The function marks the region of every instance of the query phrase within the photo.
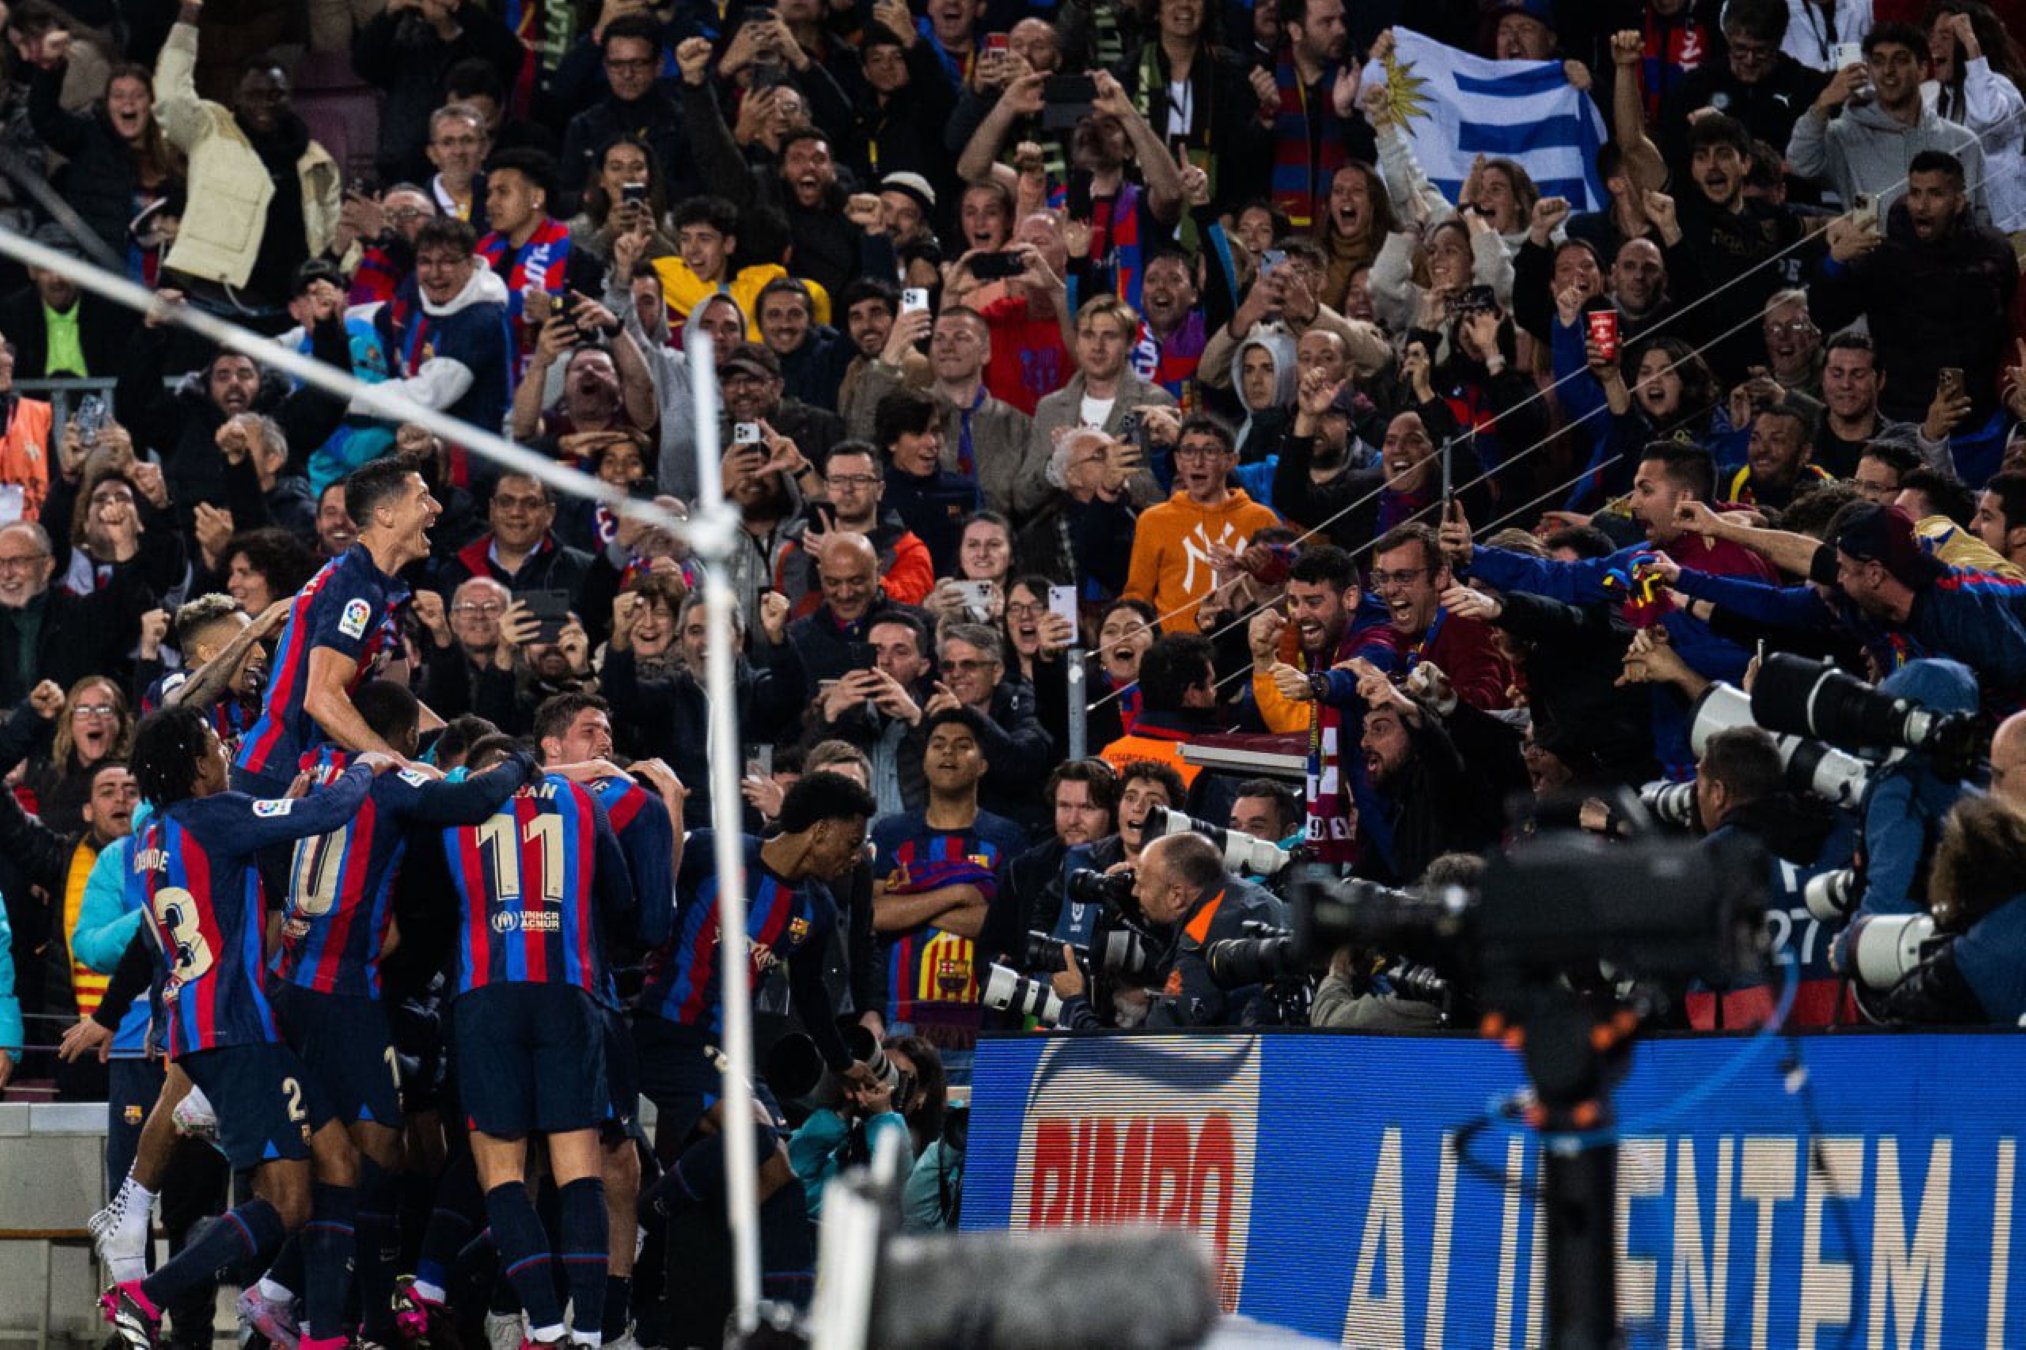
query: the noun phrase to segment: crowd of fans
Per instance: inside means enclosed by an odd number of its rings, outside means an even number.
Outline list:
[[[491,732],[541,746],[540,760],[640,759],[683,830],[709,825],[712,756],[739,756],[747,833],[773,840],[798,781],[851,778],[871,803],[867,856],[829,884],[840,916],[821,990],[760,964],[762,1043],[843,1021],[867,1029],[903,1076],[817,1107],[787,1152],[808,1196],[883,1136],[915,1158],[912,1213],[945,1225],[961,1191],[960,1089],[981,1026],[1018,1027],[1026,1003],[986,997],[996,963],[1032,973],[1059,1026],[1434,1025],[1456,1012],[1386,953],[1337,951],[1297,1000],[1280,977],[1225,987],[1208,950],[1288,923],[1279,878],[1241,877],[1186,813],[1388,886],[1459,882],[1512,835],[1511,799],[1576,791],[1608,835],[1615,789],[1693,779],[1692,829],[1757,838],[1775,858],[1769,941],[1802,981],[1796,1019],[2015,1022],[2026,1006],[2011,880],[2025,852],[2026,584],[2026,27],[1985,0],[1356,4],[1335,0],[939,0],[523,3],[24,0],[5,11],[0,207],[5,228],[157,292],[146,316],[101,301],[64,268],[0,266],[0,636],[1,888],[19,1022],[0,1017],[0,1074],[115,1106],[115,1186],[148,1103],[116,1068],[157,1049],[100,1007],[137,921],[88,886],[96,857],[134,830],[136,724],[163,705],[204,707],[252,786],[280,795],[298,768],[244,748],[287,697],[323,736],[449,769]],[[356,379],[508,438],[681,517],[697,504],[697,359],[721,389],[739,745],[717,744],[702,676],[711,620],[686,540],[193,339],[173,319],[187,305],[262,333]],[[1782,652],[1828,661],[1919,705],[1986,718],[1989,752],[1954,774],[1920,750],[1874,766],[1859,801],[1810,794],[1763,730],[1690,737],[1700,698]],[[1393,24],[1480,56],[1536,65],[1602,111],[1597,211],[1543,192],[1520,159],[1480,155],[1461,184],[1437,184],[1418,162]],[[393,558],[393,629],[358,669],[419,698],[421,742],[407,751],[336,682],[284,689],[273,640],[324,576]],[[1844,924],[1809,917],[1807,880],[1853,866],[1856,917],[1932,910],[1940,938],[1905,982],[1860,997]],[[392,460],[419,475],[435,511],[414,557],[364,541],[359,471]],[[1655,1019],[1704,1029],[1742,1026],[1771,1008],[1771,982],[1655,992]],[[400,965],[403,1054],[430,1040],[441,961]],[[110,1057],[46,1053],[71,1024],[120,1030]],[[440,1129],[401,1160],[426,1191],[445,1147]],[[1183,753],[1229,732],[1283,739],[1224,743],[1243,773]],[[610,733],[581,756],[563,731],[590,711]],[[186,1229],[219,1186],[202,1177],[181,1196]]]

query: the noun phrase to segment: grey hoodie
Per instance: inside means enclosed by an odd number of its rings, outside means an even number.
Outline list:
[[[1990,224],[1982,148],[1975,134],[1963,126],[1940,119],[1931,106],[1923,104],[1919,121],[1908,127],[1873,103],[1846,106],[1834,120],[1826,120],[1812,109],[1797,119],[1785,154],[1795,174],[1825,180],[1847,206],[1858,193],[1874,196],[1882,220],[1905,190],[1908,166],[1921,151],[1938,150],[1953,154],[1963,163],[1967,193],[1978,224]]]

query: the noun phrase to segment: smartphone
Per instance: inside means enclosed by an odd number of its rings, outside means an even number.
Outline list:
[[[826,534],[834,532],[837,528],[835,509],[834,505],[828,502],[819,501],[812,504],[811,509],[821,532]]]
[[[1096,94],[1095,78],[1088,75],[1048,75],[1043,86],[1042,126],[1044,130],[1060,131],[1073,129],[1082,119],[1091,113]]]
[[[1073,586],[1051,584],[1048,588],[1047,601],[1049,612],[1065,619],[1070,625],[1076,641],[1080,644],[1081,639],[1078,629],[1079,611],[1077,589]]]
[[[1026,268],[1022,254],[1011,251],[1001,251],[981,254],[971,260],[970,269],[972,276],[982,282],[1006,279],[1021,275]]]
[[[1841,69],[1852,64],[1864,64],[1866,60],[1861,42],[1839,42],[1832,45],[1830,58],[1832,71]]]
[[[1955,399],[1963,396],[1965,389],[1965,376],[1962,368],[1952,367],[1942,367],[1937,372],[1939,396],[1949,399]]]
[[[919,287],[904,288],[901,294],[901,308],[903,312],[914,310],[928,310],[930,306],[928,289]]]
[[[1871,194],[1855,193],[1852,198],[1853,212],[1853,219],[1861,223],[1867,220],[1874,226],[1878,224],[1879,215],[1877,198]]]
[[[1125,414],[1120,422],[1117,439],[1134,444],[1142,450],[1146,449],[1145,427],[1139,411],[1135,410]]]
[[[1261,254],[1260,274],[1263,276],[1270,275],[1286,262],[1287,255],[1283,250],[1275,249],[1267,249]]]
[[[629,182],[622,185],[621,193],[622,201],[626,203],[644,203],[648,200],[650,188],[649,184],[642,182]]]
[[[751,67],[750,90],[757,91],[774,89],[789,83],[786,67],[778,62],[754,62]]]
[[[980,623],[989,622],[991,583],[987,581],[957,580],[952,583],[964,599],[966,612],[972,621]]]
[[[872,669],[876,663],[875,651],[871,643],[861,641],[850,643],[848,649],[848,660],[854,670]]]
[[[101,435],[109,420],[109,410],[103,397],[95,392],[80,399],[74,418],[81,444],[88,449],[97,447]]]
[[[561,631],[569,619],[570,592],[566,590],[536,590],[527,592],[519,597],[530,615],[539,621],[533,644],[552,645],[559,640]]]
[[[764,780],[772,778],[773,772],[774,748],[772,744],[763,743],[754,746],[746,762],[745,775],[748,779]]]
[[[733,442],[735,446],[759,446],[763,437],[759,423],[749,422],[739,422],[733,426]]]

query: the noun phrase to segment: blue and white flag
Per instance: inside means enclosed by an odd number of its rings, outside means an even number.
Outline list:
[[[1429,179],[1454,202],[1477,155],[1514,160],[1526,169],[1543,195],[1565,197],[1577,211],[1603,209],[1609,201],[1596,169],[1596,155],[1606,133],[1601,115],[1588,95],[1570,86],[1560,61],[1492,61],[1458,50],[1402,27],[1395,29],[1396,49],[1387,64],[1368,63],[1362,79],[1386,86],[1388,103]]]

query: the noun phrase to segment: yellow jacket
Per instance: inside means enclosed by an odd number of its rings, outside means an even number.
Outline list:
[[[726,285],[704,282],[678,255],[653,259],[653,266],[662,283],[663,295],[671,315],[671,324],[686,320],[690,311],[712,294],[722,291],[728,292],[746,317],[749,341],[762,341],[758,323],[759,292],[771,281],[789,276],[788,270],[776,264],[759,264],[740,269]],[[803,283],[809,289],[815,308],[813,323],[830,323],[831,306],[827,291],[819,284],[804,278]]]

